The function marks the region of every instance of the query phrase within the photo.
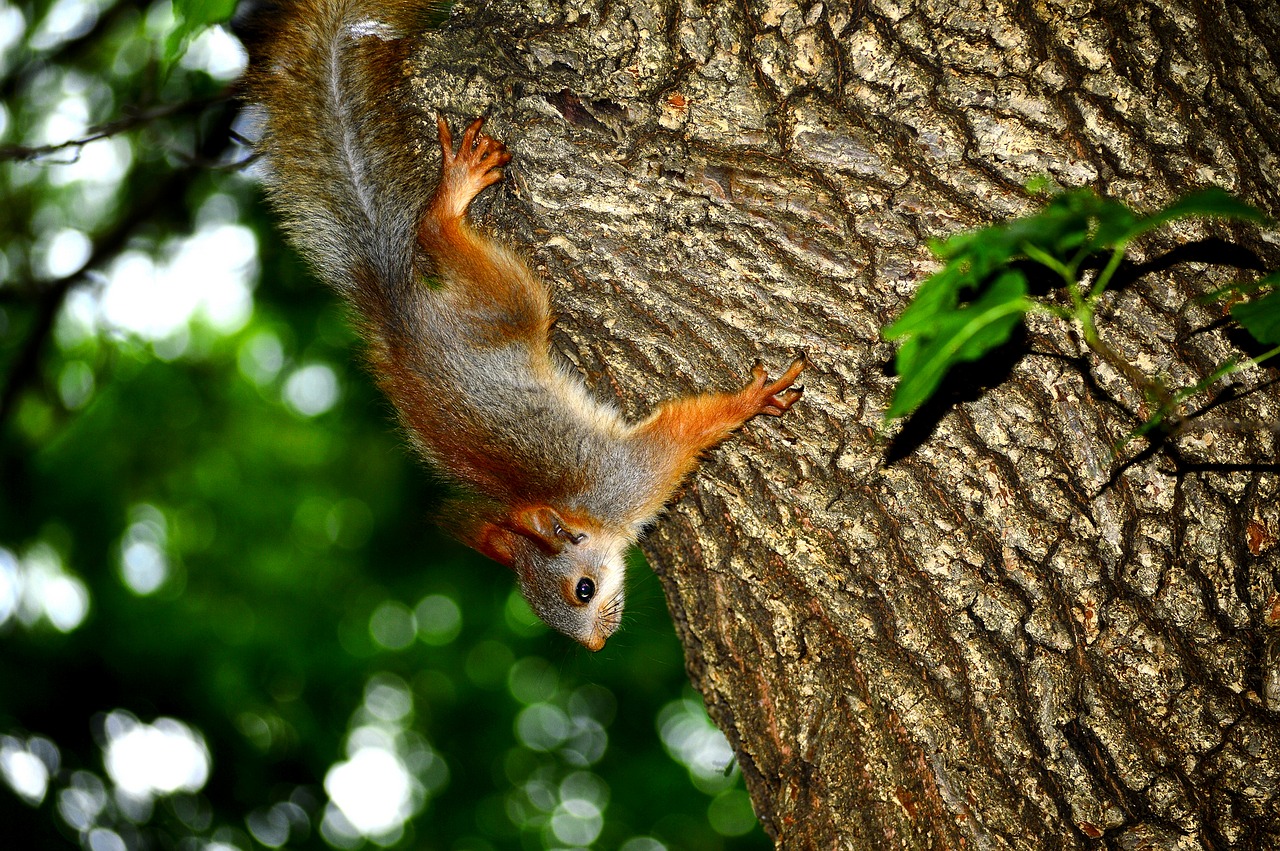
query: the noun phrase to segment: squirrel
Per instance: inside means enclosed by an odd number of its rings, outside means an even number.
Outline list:
[[[390,400],[413,447],[451,492],[440,511],[439,525],[458,540],[513,570],[532,610],[549,625],[596,652],[619,626],[624,602],[625,554],[706,452],[758,413],[781,417],[803,394],[793,383],[807,364],[803,353],[775,380],[757,362],[750,382],[736,392],[710,392],[667,400],[637,423],[590,395],[582,378],[551,352],[549,333],[553,319],[547,287],[511,249],[479,231],[467,215],[471,203],[485,188],[500,181],[513,155],[474,119],[456,142],[445,118],[436,117],[440,168],[435,176],[421,144],[423,117],[414,106],[407,60],[434,7],[423,0],[276,0],[236,22],[250,54],[244,94],[263,113],[258,151],[265,164],[267,193],[288,235],[318,275],[353,307],[375,381]]]

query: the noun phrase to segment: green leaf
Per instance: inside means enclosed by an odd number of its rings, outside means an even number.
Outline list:
[[[212,25],[228,21],[235,9],[236,0],[173,0],[173,10],[176,21],[175,27],[166,40],[163,60],[166,66],[171,66],[184,52],[195,34],[200,30]]]
[[[1137,220],[1125,238],[1126,241],[1153,230],[1165,224],[1180,219],[1198,217],[1226,218],[1264,223],[1269,221],[1268,217],[1256,208],[1233,196],[1219,187],[1211,187],[1185,196],[1152,215]]]
[[[901,341],[896,361],[901,380],[887,417],[900,416],[918,407],[934,390],[953,363],[977,357],[1004,341],[1031,304],[1022,274],[1009,271],[1012,263],[1029,259],[1053,271],[1071,291],[1079,320],[1089,323],[1093,303],[1122,261],[1126,244],[1135,237],[1173,220],[1194,216],[1226,217],[1254,221],[1267,221],[1263,213],[1216,187],[1189,195],[1150,216],[1140,216],[1124,204],[1083,188],[1055,194],[1038,213],[930,243],[935,255],[945,263],[943,269],[926,280],[900,317],[881,332],[885,340]],[[1088,258],[1107,253],[1112,255],[1086,294],[1077,290],[1081,266]],[[967,295],[981,294],[965,307],[960,306]],[[1015,293],[1012,287],[1015,279],[1021,288]]]
[[[1091,243],[1092,250],[1097,251],[1119,248],[1132,239],[1142,222],[1138,215],[1121,202],[1109,199],[1099,199],[1099,203],[1094,212],[1096,223]]]
[[[1033,177],[1025,184],[1026,189],[1029,194],[1042,196],[1054,194],[1061,192],[1061,187],[1049,174],[1041,174]]]
[[[1280,290],[1276,290],[1261,298],[1237,304],[1231,308],[1231,314],[1255,339],[1264,344],[1280,344]]]
[[[896,364],[900,380],[885,416],[887,420],[907,415],[920,406],[935,390],[949,369],[960,362],[975,360],[1006,341],[1032,303],[1027,297],[1026,278],[1019,272],[1010,270],[1003,273],[973,302],[945,313],[936,314],[930,324],[916,323],[916,330],[899,348]],[[886,329],[886,337],[899,325]]]
[[[1176,201],[1164,210],[1149,217],[1169,221],[1179,218],[1198,216],[1242,219],[1247,221],[1268,222],[1268,218],[1263,212],[1230,194],[1220,187],[1210,188],[1192,193]]]
[[[1072,277],[1080,261],[1094,253],[1114,245],[1116,237],[1123,236],[1137,220],[1137,216],[1120,202],[1100,198],[1089,189],[1078,189],[1054,195],[1040,212],[981,230],[959,235],[935,246],[935,251],[942,259],[969,264],[970,285],[981,281],[1012,261],[1031,256],[1039,262],[1049,259],[1048,266],[1060,274],[1066,269]]]
[[[916,334],[927,334],[933,331],[957,305],[961,288],[962,271],[949,265],[924,281],[908,306],[895,322],[882,330],[883,339],[890,341]]]
[[[1280,289],[1280,269],[1261,278],[1251,281],[1237,281],[1217,289],[1197,299],[1202,303],[1209,303],[1233,294],[1245,295],[1259,290],[1275,287]]]
[[[946,321],[967,292],[986,292],[993,276],[1017,260],[1032,256],[1058,264],[1055,269],[1061,271],[1090,239],[1090,216],[1094,214],[1101,201],[1087,189],[1057,195],[1038,213],[1003,224],[960,234],[930,245],[935,254],[946,262],[944,268],[924,282],[903,314],[882,332],[885,340],[894,340],[916,334],[930,334]]]

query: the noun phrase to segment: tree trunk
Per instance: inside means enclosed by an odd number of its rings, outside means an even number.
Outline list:
[[[926,241],[1035,209],[1024,183],[1042,173],[1149,209],[1211,183],[1280,214],[1280,9],[1273,0],[1153,0],[1124,4],[1096,0],[647,1],[501,0],[459,3],[449,24],[427,36],[420,61],[422,105],[462,118],[489,110],[492,129],[516,154],[503,190],[482,200],[490,223],[532,258],[551,284],[559,320],[555,341],[597,391],[635,414],[678,392],[736,386],[759,356],[776,372],[800,349],[813,360],[804,398],[785,419],[754,422],[706,463],[645,543],[686,649],[689,674],[734,747],[764,829],[784,848],[1280,848],[1280,487],[1273,434],[1240,421],[1280,422],[1274,371],[1254,368],[1230,379],[1244,389],[1165,444],[1112,449],[1147,413],[1141,393],[1086,351],[1059,320],[1033,319],[1024,338],[967,371],[963,388],[895,430],[884,431],[893,350],[878,335],[935,265]],[[1280,267],[1277,232],[1199,224],[1163,232],[1131,254],[1141,262],[1098,316],[1102,336],[1147,374],[1183,388],[1235,353],[1220,314],[1193,298],[1240,276],[1213,263],[1238,255],[1207,241],[1182,264],[1165,255],[1171,247],[1217,235]]]

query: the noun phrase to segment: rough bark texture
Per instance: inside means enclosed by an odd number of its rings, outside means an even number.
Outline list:
[[[813,359],[804,399],[785,420],[756,422],[708,463],[646,542],[686,649],[690,675],[735,747],[761,822],[784,848],[1280,848],[1280,483],[1272,434],[1224,427],[1227,418],[1280,419],[1274,371],[1253,369],[1234,380],[1251,391],[1208,414],[1217,419],[1125,464],[1112,457],[1112,445],[1137,425],[1142,395],[1080,348],[1071,329],[1040,320],[999,360],[968,369],[969,387],[887,438],[878,431],[894,383],[879,332],[934,266],[926,240],[1034,209],[1022,185],[1040,173],[1151,208],[1195,187],[1217,183],[1280,215],[1280,8],[1271,0],[1217,4],[1194,0],[871,0],[867,2],[501,0],[460,4],[446,28],[428,36],[422,57],[422,103],[460,118],[484,111],[516,157],[503,190],[485,201],[491,221],[543,269],[561,317],[556,342],[598,390],[634,412],[694,387],[732,388],[759,356],[776,370],[801,348]],[[1215,313],[1191,299],[1236,273],[1201,262],[1155,263],[1109,299],[1099,321],[1103,337],[1148,374],[1188,386],[1236,350]],[[1195,225],[1145,243],[1134,257],[1157,262],[1169,247],[1216,233],[1280,266],[1276,232]]]

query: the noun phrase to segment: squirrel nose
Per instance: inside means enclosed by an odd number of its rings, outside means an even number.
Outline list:
[[[585,647],[593,652],[597,652],[605,646],[606,640],[605,636],[595,633],[589,637],[579,640]]]

